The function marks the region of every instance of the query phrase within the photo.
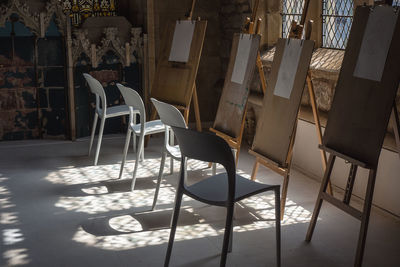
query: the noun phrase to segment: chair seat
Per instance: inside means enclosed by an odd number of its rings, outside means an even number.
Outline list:
[[[185,188],[187,191],[188,195],[197,200],[213,205],[225,206],[228,194],[228,179],[226,173],[222,173],[217,175],[213,176]],[[279,185],[271,185],[255,182],[244,177],[236,174],[236,183],[235,202],[264,191],[275,190],[273,189],[279,188]]]
[[[165,125],[160,121],[162,120],[155,120],[151,121],[145,122],[144,131],[144,135],[154,134],[159,133],[165,132]],[[140,135],[141,125],[141,124],[130,125],[131,130],[137,135]]]
[[[106,112],[106,118],[116,117],[119,116],[128,115],[130,114],[129,110],[129,106],[125,105],[119,105],[117,106],[107,107]],[[102,116],[99,113],[100,117]]]
[[[168,152],[174,159],[179,160],[181,159],[181,152],[179,146],[179,145],[172,146],[168,145],[167,144],[166,148]]]

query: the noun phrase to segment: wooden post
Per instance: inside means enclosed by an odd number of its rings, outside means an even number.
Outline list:
[[[150,104],[149,93],[150,89],[149,82],[149,71],[148,52],[148,36],[147,34],[143,34],[143,50],[142,48],[143,54],[143,60],[142,64],[143,64],[142,68],[143,70],[142,74],[142,78],[144,89],[144,96],[146,109],[147,115],[148,117],[150,114]]]
[[[71,23],[69,14],[67,14],[66,18],[66,31],[67,53],[67,67],[68,89],[68,101],[69,117],[70,139],[75,142],[76,138],[76,121],[75,102],[75,98],[74,89],[75,91],[74,82],[74,72],[73,68],[72,49],[72,40]]]
[[[156,64],[155,39],[155,19],[154,0],[147,0],[147,21],[148,43],[148,47],[147,51],[148,59],[148,71],[149,87],[148,85],[149,90],[148,95],[151,95],[151,91],[155,75]]]

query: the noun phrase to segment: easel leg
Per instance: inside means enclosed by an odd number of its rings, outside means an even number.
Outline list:
[[[314,120],[315,125],[317,133],[318,140],[318,144],[321,145],[322,143],[322,133],[319,115],[318,113],[318,109],[315,97],[315,93],[313,85],[310,74],[307,74],[306,80],[310,99],[310,102],[312,109]],[[327,158],[326,153],[324,150],[320,149],[321,156],[323,169],[325,172],[327,165]],[[333,192],[331,183],[329,180],[328,186],[328,190],[329,194],[333,196]]]
[[[258,52],[256,63],[258,68],[260,78],[261,82],[262,90],[265,96],[266,88],[266,80],[265,75],[263,69],[262,61],[261,59],[260,52]]]
[[[375,169],[371,169],[369,173],[369,177],[364,205],[363,214],[361,221],[361,225],[358,243],[355,262],[354,266],[359,267],[361,267],[362,263],[366,240],[369,221],[370,214],[372,203],[374,188],[376,177],[376,171]]]
[[[392,120],[394,133],[396,143],[397,147],[397,151],[400,158],[400,125],[399,114],[397,108],[396,103],[394,103],[393,108]]]
[[[194,85],[192,101],[193,101],[193,105],[195,114],[196,124],[197,131],[201,132],[202,130],[200,115],[198,100],[197,90],[196,85]]]
[[[251,176],[251,180],[253,181],[256,179],[256,175],[259,167],[259,165],[260,164],[257,158],[256,161],[254,164]]]
[[[282,188],[281,201],[280,205],[281,209],[281,214],[280,219],[283,220],[285,208],[287,195],[290,172],[290,169],[287,169],[287,171],[284,177]]]
[[[240,131],[239,136],[236,143],[236,157],[235,162],[237,167],[240,152],[242,139],[243,137],[244,130],[246,118],[247,116],[247,102],[244,108],[244,112],[241,124],[241,128]]]
[[[187,125],[189,121],[189,116],[190,106],[188,107],[184,110],[184,118]]]
[[[312,237],[318,217],[322,204],[323,199],[322,198],[322,194],[326,191],[328,183],[329,182],[336,156],[330,155],[328,163],[327,168],[325,171],[324,177],[321,184],[320,189],[315,206],[306,237],[306,241],[309,242],[311,241]]]

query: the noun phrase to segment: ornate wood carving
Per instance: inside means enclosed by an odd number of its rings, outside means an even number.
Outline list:
[[[9,0],[8,5],[4,5],[0,6],[0,26],[4,26],[6,21],[8,20],[10,16],[14,13],[18,14],[20,19],[25,25],[26,26],[31,29],[31,31],[37,35],[40,35],[40,15],[36,13],[31,12],[29,7],[26,2],[22,3],[18,0]]]
[[[46,4],[45,10],[39,13],[33,12],[31,11],[27,1],[23,2],[19,0],[9,0],[8,4],[0,6],[0,26],[4,26],[6,22],[13,13],[17,14],[19,18],[35,35],[40,36],[44,36],[44,32],[48,27],[55,13],[55,20],[60,31],[64,35],[66,27],[65,20],[66,22],[66,16],[62,11],[62,7],[60,1],[56,0],[49,0]]]
[[[55,21],[60,31],[64,36],[66,32],[66,16],[63,11],[63,7],[61,3],[63,1],[55,0],[49,0],[46,5],[46,9],[44,19],[44,24],[46,29],[49,25],[54,14],[55,16]]]
[[[91,47],[90,41],[88,37],[88,31],[86,30],[77,29],[73,31],[72,44],[72,59],[75,64],[77,61],[81,54],[81,53],[85,53],[88,56],[90,56],[90,45]]]
[[[89,39],[88,32],[87,30],[79,29],[75,29],[72,41],[72,53],[73,61],[76,62],[80,55],[84,53],[91,58],[92,62],[91,63],[93,67],[97,67],[104,55],[110,50],[114,52],[125,66],[129,66],[133,62],[141,62],[142,53],[141,52],[141,38],[142,28],[132,28],[131,31],[130,43],[123,43],[118,36],[118,28],[114,27],[104,28],[104,36],[98,44],[92,44]],[[94,51],[92,51],[92,45],[94,46]],[[131,57],[133,53],[136,57]],[[92,53],[96,53],[93,56]]]

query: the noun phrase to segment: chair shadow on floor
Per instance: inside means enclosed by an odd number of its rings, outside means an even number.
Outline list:
[[[160,230],[165,229],[169,229],[172,215],[172,209],[167,210],[159,210],[148,212],[147,211],[134,213],[100,217],[94,218],[90,218],[81,224],[83,230],[90,234],[97,236],[104,236],[128,234]],[[186,210],[182,210],[182,220],[180,221],[180,225],[185,226],[197,224],[201,223],[201,217]],[[132,230],[127,227],[127,224],[141,228]]]
[[[114,179],[110,179],[110,180],[70,185],[63,185],[61,189],[57,191],[57,195],[60,195],[72,197],[78,197],[98,195],[105,195],[109,194],[118,193],[131,192],[131,179],[120,179],[122,180]],[[137,179],[137,183],[136,187],[134,191],[145,190],[151,190],[156,188],[157,177],[153,176],[147,177],[141,177]]]

